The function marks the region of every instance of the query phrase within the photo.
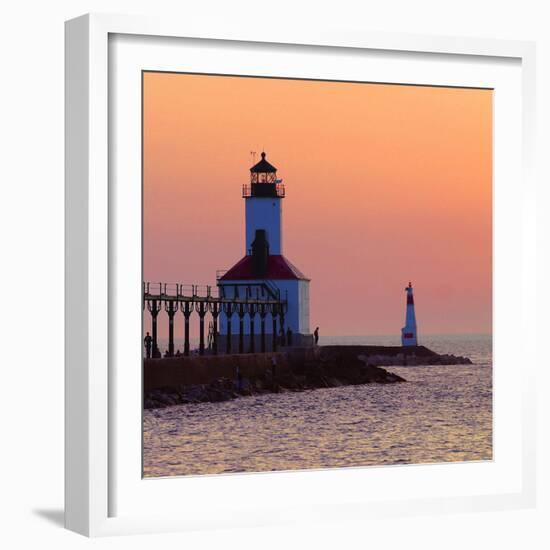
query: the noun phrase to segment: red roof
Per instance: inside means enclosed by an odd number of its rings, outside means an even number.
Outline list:
[[[244,257],[221,277],[219,281],[242,280],[264,279],[293,280],[310,280],[282,255],[268,255],[267,270],[266,276],[258,277],[254,272],[252,255],[248,255]]]

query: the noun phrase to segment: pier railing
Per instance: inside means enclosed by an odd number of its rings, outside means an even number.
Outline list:
[[[286,305],[286,297],[282,298],[279,288],[267,280],[257,284],[245,284],[227,285],[228,288],[237,289],[232,296],[225,295],[218,286],[171,283],[165,283],[143,282],[143,291],[144,309],[147,301],[154,300],[160,301],[189,302],[197,302],[201,301],[238,304],[242,303],[251,304],[255,303],[269,305]]]
[[[279,289],[274,285],[269,286],[264,283],[258,285],[246,284],[230,285],[235,287],[232,295],[228,296],[219,287],[192,284],[143,282],[143,309],[150,311],[152,324],[152,335],[146,336],[144,343],[148,357],[158,358],[162,355],[158,347],[157,324],[158,315],[163,310],[167,313],[169,325],[169,341],[166,356],[174,356],[174,319],[177,312],[181,311],[184,317],[184,355],[190,355],[190,320],[193,313],[197,313],[199,320],[199,354],[203,355],[206,351],[205,340],[205,317],[209,315],[211,319],[208,340],[210,353],[218,354],[218,316],[223,313],[227,321],[226,345],[225,349],[227,353],[231,353],[232,343],[232,318],[235,314],[239,320],[239,353],[244,353],[244,318],[248,315],[250,330],[247,336],[250,346],[248,352],[255,353],[255,345],[254,322],[257,315],[260,319],[260,351],[265,352],[267,348],[266,339],[266,317],[270,314],[272,321],[272,349],[276,350],[278,334],[284,331],[284,319],[287,309],[287,299],[281,297]]]

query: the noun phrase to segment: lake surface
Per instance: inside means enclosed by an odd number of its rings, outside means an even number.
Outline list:
[[[144,411],[144,476],[194,475],[239,472],[292,470],[297,469],[482,460],[492,460],[492,384],[491,337],[483,335],[423,337],[422,343],[434,351],[469,356],[475,365],[412,367],[385,367],[406,379],[407,383],[352,386],[246,397],[222,403],[189,404]],[[340,337],[323,339],[320,343],[398,345],[399,341],[391,337]]]

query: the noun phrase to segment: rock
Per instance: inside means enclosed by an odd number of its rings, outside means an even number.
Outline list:
[[[388,372],[386,379],[389,382],[405,382],[406,380],[398,375],[397,375],[394,373]]]

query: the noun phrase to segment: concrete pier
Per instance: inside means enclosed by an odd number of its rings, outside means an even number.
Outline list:
[[[144,360],[144,403],[147,408],[151,408],[193,402],[222,401],[256,393],[271,393],[372,383],[391,383],[405,381],[401,377],[380,367],[408,365],[447,365],[472,363],[468,358],[438,354],[422,346],[411,347],[363,346],[326,346],[322,347],[288,348],[276,352],[223,355],[186,356]]]
[[[160,359],[144,359],[144,391],[149,391],[158,388],[202,384],[207,384],[217,379],[224,378],[235,380],[237,376],[237,368],[242,376],[249,379],[260,378],[272,369],[274,358],[279,372],[287,372],[290,364],[288,354],[283,352],[267,352],[269,353],[191,356],[172,357]]]

